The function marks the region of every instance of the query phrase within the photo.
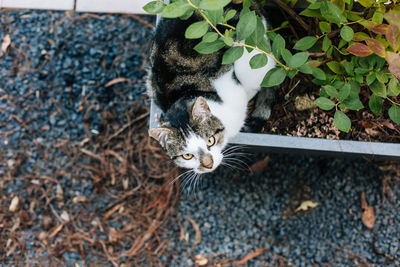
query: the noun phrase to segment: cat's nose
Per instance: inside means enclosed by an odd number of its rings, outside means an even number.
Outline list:
[[[211,169],[213,166],[213,160],[211,155],[206,155],[201,161],[202,165],[206,168]]]
[[[207,165],[205,165],[206,168],[211,169],[213,166],[213,162],[211,162]]]

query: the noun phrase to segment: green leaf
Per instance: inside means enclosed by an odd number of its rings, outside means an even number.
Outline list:
[[[207,43],[202,41],[194,47],[194,50],[202,54],[210,54],[217,51],[225,46],[224,42],[218,39],[219,40],[217,40],[213,42],[209,42]]]
[[[254,11],[250,12],[248,12],[241,16],[236,28],[237,32],[237,39],[240,40],[244,40],[253,33],[256,28],[257,24],[257,19]]]
[[[287,75],[291,80],[297,73],[297,71],[295,69],[291,69],[293,70],[289,70],[287,73]]]
[[[398,96],[400,93],[400,85],[399,81],[395,78],[394,77],[390,79],[388,86],[388,95],[391,96]]]
[[[262,38],[264,39],[260,41],[257,46],[262,50],[268,53],[272,52],[271,51],[270,42],[265,39],[267,38]]]
[[[264,67],[267,63],[268,61],[268,57],[264,54],[260,54],[262,53],[258,54],[257,54],[250,59],[249,63],[252,69],[256,69]]]
[[[323,17],[330,22],[335,23],[339,25],[341,23],[345,23],[348,21],[347,20],[343,14],[343,13],[339,7],[330,1],[324,0],[325,1],[321,2],[321,8],[320,10]]]
[[[334,115],[334,123],[337,128],[342,131],[348,133],[351,127],[351,122],[347,115],[342,112],[343,111],[337,110],[336,111]]]
[[[285,48],[281,50],[281,53],[282,57],[286,63],[287,63],[292,56],[292,53],[287,49]]]
[[[152,14],[156,14],[162,12],[164,8],[166,5],[164,4],[160,1],[152,1],[143,6],[143,10],[144,10],[148,13]]]
[[[362,103],[357,96],[356,98],[348,98],[341,103],[340,106],[340,107],[342,110],[348,108],[346,109],[355,110],[359,110],[365,107],[363,105]]]
[[[347,15],[347,19],[351,21],[358,21],[362,19],[359,15],[353,12],[348,12]]]
[[[224,54],[222,60],[222,64],[230,64],[234,62],[238,59],[243,55],[244,49],[242,46],[236,46],[229,48]]]
[[[382,98],[373,94],[372,94],[369,99],[369,100],[368,104],[370,109],[375,115],[376,116],[378,116],[381,111],[381,110],[383,106]]]
[[[331,31],[331,26],[329,22],[328,22],[323,21],[319,22],[319,27],[321,31],[323,34],[328,33],[332,32]]]
[[[375,80],[369,87],[374,94],[381,97],[386,98],[387,95],[386,88],[385,84],[382,83],[377,80]]]
[[[202,42],[207,42],[205,43],[213,42],[218,39],[218,34],[215,32],[210,32],[206,33],[203,37]]]
[[[359,3],[363,6],[367,8],[371,7],[375,2],[374,0],[358,0]]]
[[[265,76],[261,84],[261,86],[266,87],[270,87],[278,85],[282,83],[285,79],[287,74],[286,71],[282,68],[277,67],[272,69],[265,75]]]
[[[326,36],[323,38],[322,47],[323,51],[327,51],[331,45],[332,43],[328,36]]]
[[[274,39],[272,43],[272,50],[275,57],[279,58],[281,56],[281,52],[285,47],[285,41],[283,37],[279,34],[277,34]]]
[[[391,109],[390,107],[388,111],[389,116],[391,119],[393,121],[398,124],[400,124],[400,107],[396,105],[392,105]]]
[[[202,0],[200,3],[200,8],[206,10],[213,10],[222,9],[232,1],[230,0]]]
[[[212,23],[213,24],[215,25],[224,21],[223,13],[223,9],[221,8],[222,9],[211,10],[207,10],[206,13],[207,17],[209,18]]]
[[[321,80],[326,80],[326,75],[324,71],[318,68],[312,68],[312,74],[316,79]]]
[[[177,1],[170,4],[163,9],[162,14],[161,12],[162,17],[169,18],[177,18],[184,15],[191,7],[184,1]]]
[[[376,77],[378,80],[379,81],[385,84],[389,81],[389,79],[387,75],[382,71],[377,71],[376,73]]]
[[[338,92],[337,92],[336,88],[331,85],[326,85],[324,86],[323,87],[323,88],[328,95],[329,96],[335,98],[338,96]]]
[[[305,52],[299,52],[301,53],[297,53],[290,58],[287,63],[288,67],[293,68],[297,68],[305,64],[309,57],[309,53]]]
[[[342,87],[341,87],[339,91],[338,98],[339,101],[343,101],[349,96],[351,91],[351,87],[349,83],[346,84]]]
[[[374,73],[373,71],[369,73],[366,77],[366,84],[369,85],[373,83],[376,79],[376,76],[375,71]]]
[[[192,24],[188,27],[187,28],[185,32],[185,37],[188,39],[196,39],[200,38],[207,33],[208,29],[208,23],[205,21],[200,21]]]
[[[350,42],[353,38],[354,36],[354,32],[352,28],[346,25],[347,26],[343,26],[340,32],[340,34],[343,40],[348,41],[346,42]]]
[[[344,72],[341,69],[341,68],[340,64],[336,61],[331,61],[326,63],[330,70],[331,69],[334,73],[338,74],[342,74]]]
[[[305,64],[303,65],[298,68],[301,73],[308,74],[312,74],[312,69],[309,65]]]
[[[250,44],[253,46],[258,46],[264,42],[265,38],[265,27],[260,17],[257,17],[256,29],[254,31],[246,40],[247,45],[248,44]]]
[[[321,15],[320,11],[318,10],[305,9],[298,14],[304,16],[309,17],[320,17]]]
[[[228,11],[224,17],[224,21],[226,22],[233,18],[236,14],[237,13],[236,10],[232,9]]]
[[[316,43],[318,39],[316,37],[312,36],[307,36],[297,41],[293,48],[297,50],[306,50],[310,48]]]
[[[354,68],[354,64],[351,62],[346,61],[342,63],[342,65],[344,68],[346,72],[349,76],[353,76],[354,74],[353,72]]]
[[[329,99],[325,97],[318,97],[314,102],[318,107],[324,110],[331,110],[335,105],[335,103]]]
[[[234,42],[233,38],[229,36],[225,37],[223,37],[223,42],[228,46],[232,46]]]

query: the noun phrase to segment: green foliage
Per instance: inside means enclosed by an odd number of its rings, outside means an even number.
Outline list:
[[[360,99],[360,94],[369,97],[367,106],[375,116],[387,116],[396,123],[400,122],[400,8],[395,5],[385,5],[385,0],[308,0],[308,7],[298,13],[302,18],[307,19],[309,24],[308,35],[301,36],[293,42],[288,38],[283,38],[278,30],[287,27],[288,21],[283,21],[280,27],[267,31],[261,19],[255,12],[250,10],[250,0],[236,1],[243,4],[239,17],[235,10],[223,10],[232,0],[176,0],[167,5],[160,0],[147,3],[142,9],[152,14],[161,13],[162,17],[187,19],[193,12],[197,12],[203,19],[190,25],[185,32],[186,38],[201,40],[194,48],[198,53],[209,54],[224,49],[222,64],[231,64],[241,57],[246,49],[249,53],[255,49],[258,53],[253,56],[249,63],[251,68],[255,69],[264,67],[270,59],[276,62],[276,67],[266,73],[261,85],[267,87],[280,85],[287,77],[292,78],[300,72],[311,76],[313,83],[321,87],[320,95],[314,103],[323,110],[334,110],[334,125],[343,132],[350,132],[351,122],[347,113],[365,108]],[[387,115],[382,112],[384,101],[390,105]],[[229,24],[236,15],[240,18],[236,25]],[[291,7],[297,0],[284,0]]]

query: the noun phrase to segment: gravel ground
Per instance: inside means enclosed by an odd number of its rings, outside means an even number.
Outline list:
[[[170,252],[162,258],[164,266],[191,266],[196,264],[194,256],[212,263],[231,265],[241,259],[250,266],[350,266],[400,266],[400,179],[395,173],[397,166],[386,163],[369,163],[368,161],[287,155],[270,155],[268,166],[260,172],[253,173],[223,169],[203,178],[200,186],[193,192],[182,194],[177,210],[178,214],[169,227],[171,232],[163,234],[163,238],[170,239]],[[77,144],[97,138],[106,130],[100,121],[111,114],[114,121],[123,121],[125,111],[132,101],[148,102],[143,97],[146,58],[152,33],[146,21],[154,23],[154,18],[144,17],[144,22],[130,16],[73,14],[66,12],[34,11],[1,11],[0,41],[9,33],[12,40],[7,52],[0,59],[0,206],[7,210],[13,197],[28,198],[29,175],[40,177],[52,176],[59,182],[45,185],[55,196],[59,193],[57,183],[63,190],[64,205],[69,205],[74,197],[96,195],[96,203],[82,208],[87,212],[100,210],[104,215],[104,209],[112,200],[109,194],[99,192],[92,179],[73,179],[73,175],[80,172],[79,166],[69,160],[68,143]],[[0,261],[2,266],[27,262],[33,258],[45,258],[49,252],[45,250],[37,255],[42,244],[37,237],[43,231],[41,222],[47,214],[37,214],[32,224],[24,226],[25,253],[22,259],[7,254],[10,245],[0,244]],[[82,254],[75,251],[65,251],[58,256],[68,264],[90,265],[97,261],[101,265],[112,265],[108,260],[100,261],[95,254]],[[367,202],[373,207],[377,219],[371,231],[361,221],[361,192],[365,192]],[[0,212],[0,238],[11,236],[2,222],[12,215]],[[319,205],[304,211],[295,211],[306,200],[315,201]],[[127,78],[116,85],[106,86],[108,82],[121,77]],[[55,213],[62,214],[63,205],[54,202]],[[20,204],[25,210],[34,209],[28,200]],[[101,231],[93,234],[99,239],[107,239]],[[249,163],[265,157],[265,154],[257,154]],[[90,216],[80,210],[75,213],[81,216]],[[113,193],[118,194],[122,187],[115,187]],[[116,230],[122,226],[115,222],[113,226]],[[46,201],[40,200],[36,205],[43,205]],[[80,164],[90,164],[86,159]],[[250,256],[258,256],[248,261]],[[69,175],[64,170],[71,170]]]

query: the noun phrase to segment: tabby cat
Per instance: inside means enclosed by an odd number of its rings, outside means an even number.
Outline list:
[[[223,162],[230,149],[225,149],[229,141],[233,137],[244,127],[248,108],[248,102],[259,92],[250,121],[261,120],[265,121],[270,115],[272,101],[274,94],[274,88],[261,88],[260,85],[266,73],[276,65],[271,58],[265,67],[258,69],[250,69],[249,60],[256,52],[249,53],[245,50],[243,56],[233,64],[225,65],[221,64],[224,49],[207,55],[197,53],[193,48],[201,40],[185,39],[185,31],[188,26],[197,21],[202,20],[201,16],[195,12],[188,20],[162,18],[157,25],[150,58],[150,69],[148,77],[148,86],[149,94],[156,105],[164,112],[161,126],[149,130],[149,135],[158,141],[172,160],[179,166],[190,170],[198,174],[214,171]],[[254,0],[251,8],[261,16],[265,25],[267,21]],[[231,3],[224,9],[235,9],[240,11],[241,5]],[[238,13],[229,23],[237,23],[239,17]],[[226,31],[221,25],[221,32]]]

